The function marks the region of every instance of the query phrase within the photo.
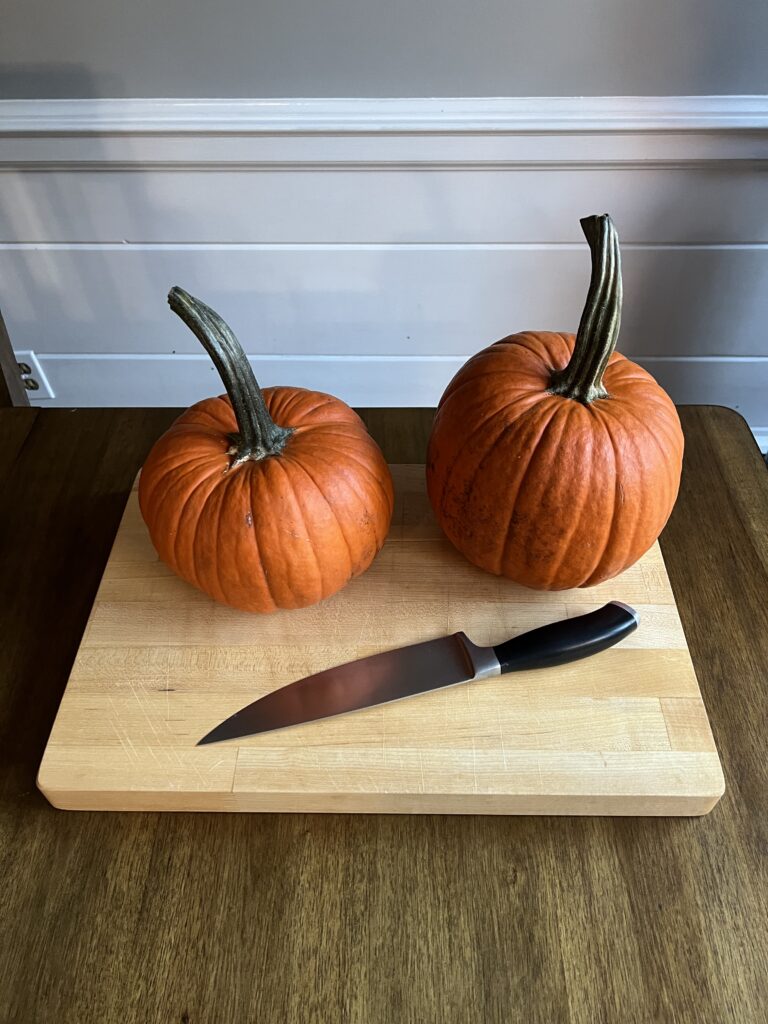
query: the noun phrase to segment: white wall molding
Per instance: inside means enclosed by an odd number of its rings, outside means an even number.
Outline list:
[[[721,163],[725,161],[768,161],[768,96],[703,96],[695,97],[635,97],[420,99],[167,100],[163,99],[0,100],[0,168],[132,169],[157,168],[258,169],[300,167],[311,170],[349,168],[510,168],[616,166],[654,167]]]
[[[768,126],[768,97],[759,95],[725,96],[396,98],[179,99],[169,98],[25,100],[0,100],[0,132],[50,134],[69,132],[121,134],[179,132],[196,134],[230,132],[264,133],[297,132],[345,133],[412,132],[544,132],[765,130]]]

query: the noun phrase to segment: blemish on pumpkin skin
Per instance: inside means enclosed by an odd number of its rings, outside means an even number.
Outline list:
[[[245,520],[246,524],[249,528],[253,526],[253,516],[251,512],[248,512],[245,516]]]

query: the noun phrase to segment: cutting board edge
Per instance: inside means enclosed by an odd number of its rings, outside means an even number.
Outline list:
[[[531,798],[516,796],[470,796],[466,806],[457,806],[455,798],[449,801],[441,794],[416,797],[408,805],[402,794],[383,795],[377,802],[368,794],[268,794],[238,794],[236,801],[226,799],[227,794],[201,794],[198,802],[189,794],[180,797],[178,806],[170,806],[167,794],[70,791],[51,793],[41,788],[41,793],[55,809],[65,811],[85,811],[199,813],[257,813],[433,815],[526,816],[542,815],[592,817],[700,817],[709,814],[722,798],[723,792],[672,796],[644,795],[600,797],[598,807],[590,807],[584,795],[554,796]],[[151,798],[154,794],[160,798],[156,804]]]
[[[45,760],[41,766],[36,783],[41,794],[55,809],[89,811],[98,810],[152,812],[160,810],[174,812],[328,813],[529,815],[596,816],[704,816],[715,807],[725,793],[725,781],[718,752],[713,751],[703,757],[707,763],[707,772],[700,786],[683,793],[605,793],[585,791],[567,794],[481,793],[436,793],[304,792],[256,792],[225,790],[174,794],[166,790],[52,789],[43,779]]]

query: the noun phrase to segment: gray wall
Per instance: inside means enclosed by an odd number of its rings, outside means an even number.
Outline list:
[[[768,93],[768,2],[762,0],[435,0],[10,0],[5,0],[0,35],[0,96],[10,98],[104,96],[168,97],[590,95],[666,95]]]

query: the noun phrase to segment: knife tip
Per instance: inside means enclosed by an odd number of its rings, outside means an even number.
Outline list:
[[[219,741],[222,737],[215,736],[216,730],[214,730],[207,734],[197,741],[196,746],[201,746],[210,744]]]

